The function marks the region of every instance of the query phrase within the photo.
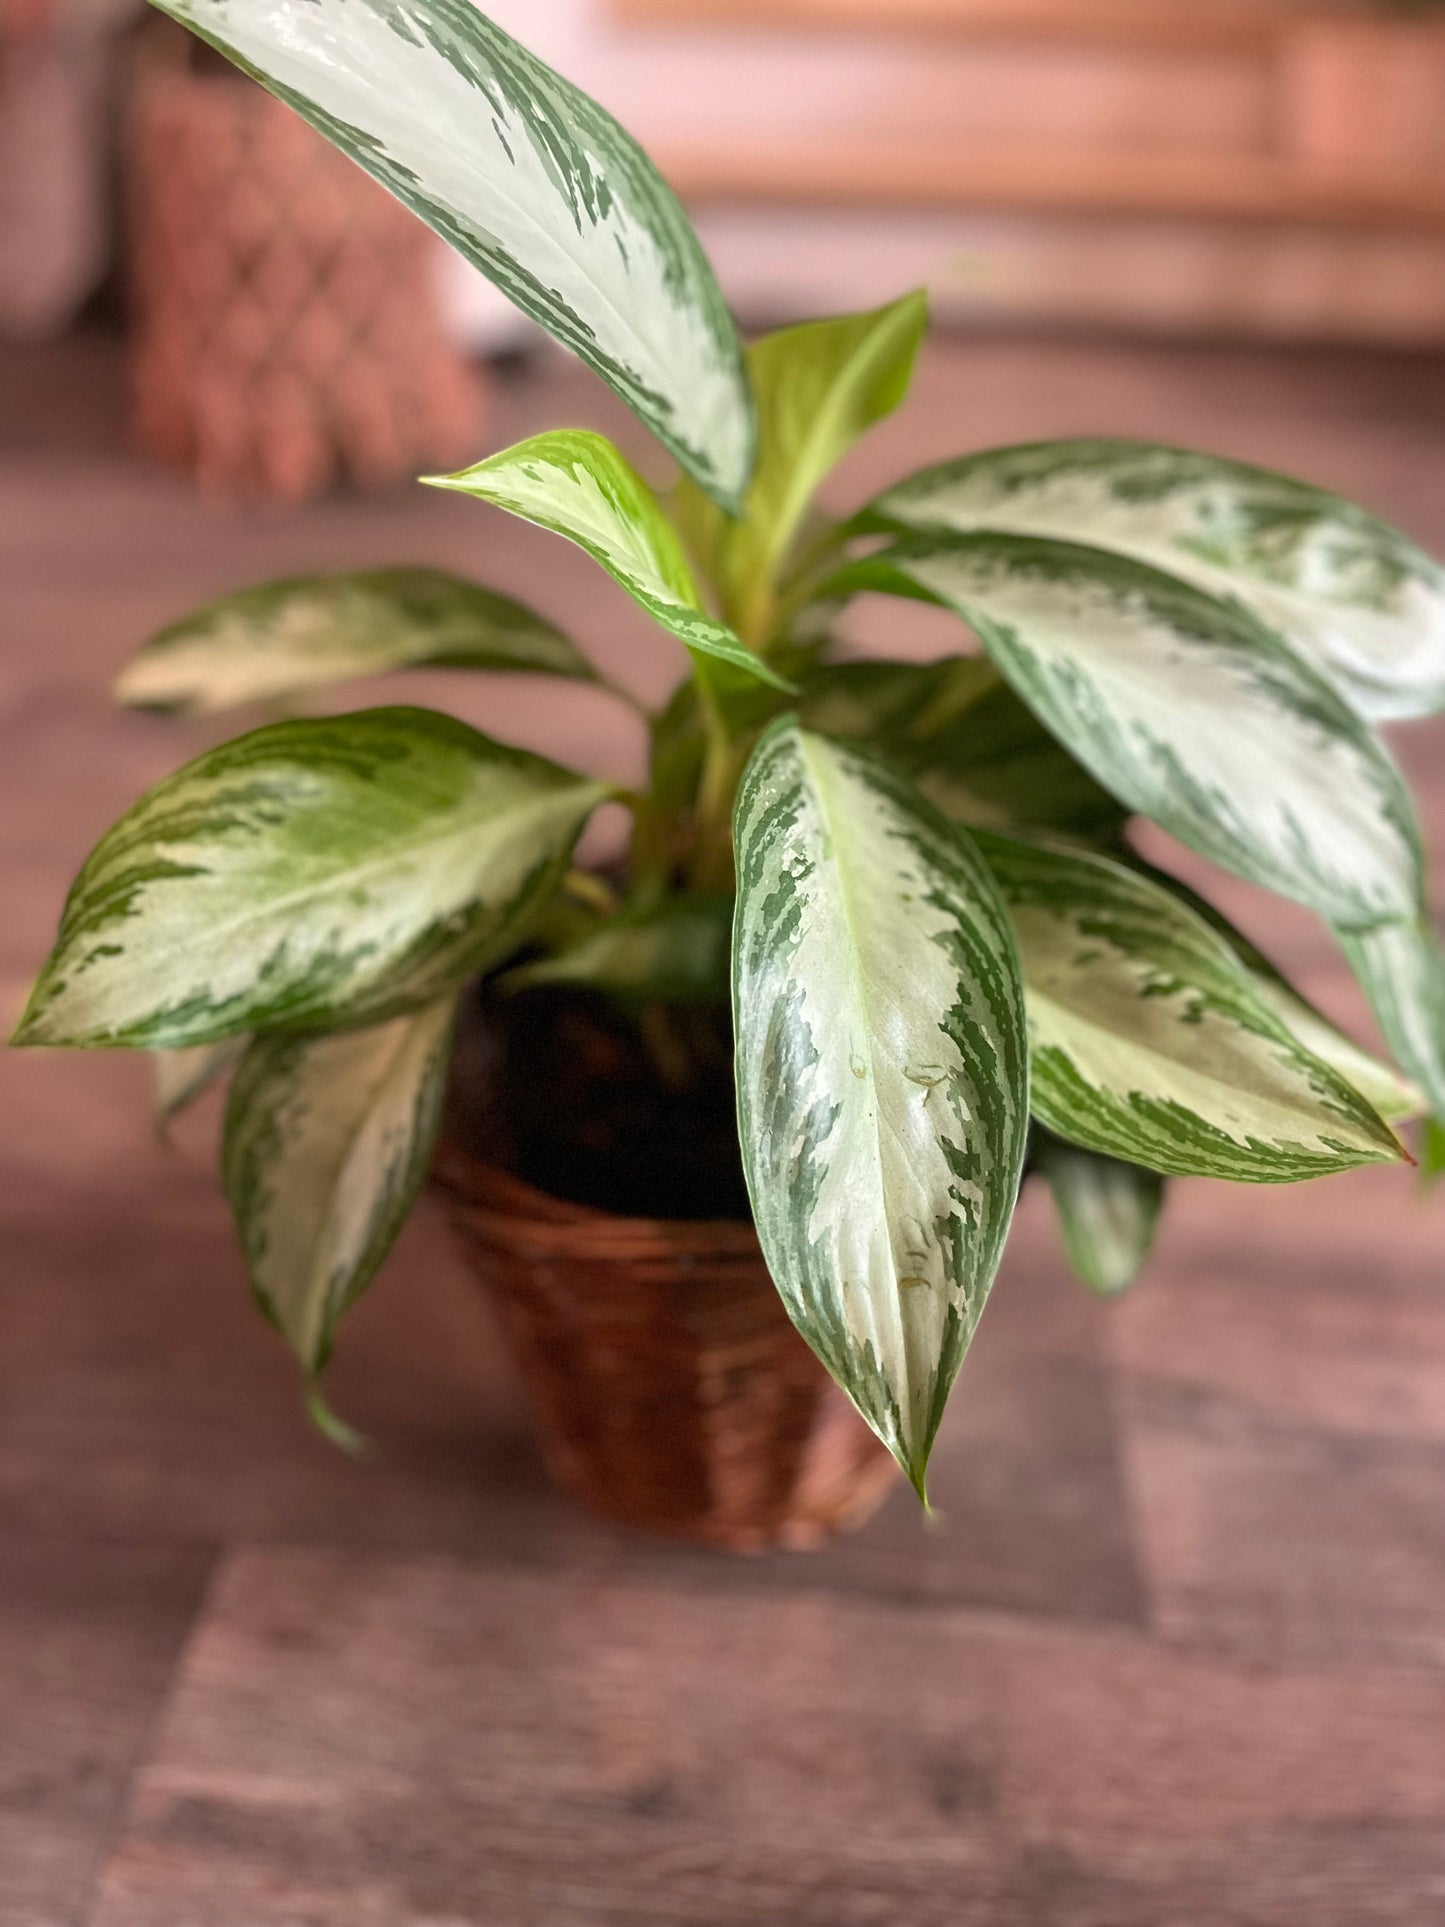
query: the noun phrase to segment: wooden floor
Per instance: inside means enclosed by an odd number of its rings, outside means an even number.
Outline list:
[[[620,1538],[550,1495],[493,1330],[428,1203],[344,1337],[331,1391],[376,1450],[355,1465],[308,1431],[286,1362],[248,1303],[201,1120],[169,1151],[149,1134],[143,1065],[121,1057],[0,1059],[0,1924],[34,1927],[1435,1927],[1445,1908],[1445,1198],[1421,1204],[1406,1177],[1379,1173],[1280,1193],[1177,1186],[1153,1279],[1117,1308],[1094,1304],[1064,1276],[1039,1199],[1030,1199],[944,1433],[933,1530],[901,1493],[866,1531],[822,1554],[733,1562]],[[49,939],[69,871],[113,812],[207,735],[109,709],[106,681],[148,628],[214,590],[311,564],[433,560],[531,590],[640,688],[662,690],[674,662],[579,556],[460,499],[419,492],[265,518],[219,514],[125,452],[115,358],[95,343],[0,356],[0,1004],[8,1019]],[[1305,471],[1360,495],[1445,549],[1445,388],[1438,363],[975,342],[933,353],[908,422],[883,429],[846,480],[855,492],[906,464],[997,440],[1097,429],[1191,440]],[[595,767],[634,768],[638,744],[597,696],[416,678],[407,688]],[[498,398],[498,439],[558,420],[617,421],[584,377],[555,366]],[[1263,930],[1321,998],[1354,1009],[1327,941],[1301,916]],[[1423,728],[1404,747],[1445,849],[1445,729]]]

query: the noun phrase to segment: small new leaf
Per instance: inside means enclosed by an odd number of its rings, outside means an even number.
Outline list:
[[[1414,916],[1421,894],[1419,838],[1410,799],[1398,771],[1366,725],[1322,677],[1243,607],[1219,601],[1188,584],[1118,554],[1029,537],[980,534],[913,538],[845,572],[847,586],[921,595],[953,609],[971,625],[1020,698],[1109,792],[1215,862],[1313,908],[1333,923],[1356,927]]]
[[[784,717],[763,736],[741,782],[735,824],[738,888],[734,941],[734,1002],[740,1138],[763,1253],[793,1322],[922,1492],[928,1458],[949,1391],[984,1306],[1016,1198],[1027,1127],[1027,1054],[1017,959],[998,893],[970,841],[880,760],[813,734]]]
[[[859,520],[865,528],[963,533],[986,529],[1083,543],[1118,552],[1170,572],[1217,596],[1236,598],[1325,673],[1362,714],[1373,721],[1419,716],[1445,707],[1445,571],[1401,533],[1338,496],[1269,471],[1197,452],[1119,440],[1069,440],[990,450],[924,470],[891,487]]]
[[[1047,1128],[1072,1143],[1162,1172],[1261,1183],[1292,1182],[1405,1155],[1390,1128],[1334,1070],[1304,1049],[1257,995],[1249,977],[1222,939],[1186,905],[1143,876],[1108,857],[1025,844],[980,832],[977,841],[1003,892],[1018,943],[1028,1009],[1034,1113]]]
[[[700,486],[732,510],[741,502],[752,469],[754,421],[737,333],[688,218],[645,154],[609,114],[505,33],[466,0],[159,0],[158,5],[269,88],[428,223],[524,312],[598,373],[669,448]]]
[[[177,1048],[259,1029],[363,1023],[419,1006],[507,954],[555,890],[582,825],[605,789],[539,757],[499,745],[454,719],[424,710],[397,708],[267,726],[205,754],[153,789],[100,841],[71,889],[57,940],[17,1033],[17,1043]]]
[[[282,1034],[258,1037],[249,1045],[231,1088],[226,1121],[222,1171],[256,1296],[310,1375],[323,1369],[338,1318],[371,1280],[396,1238],[429,1168],[446,1081],[455,1000],[451,996],[379,1026],[322,1035]]]
[[[121,674],[114,693],[122,703],[192,715],[285,697],[315,686],[412,667],[431,666],[536,673],[595,681],[597,673],[565,636],[522,604],[437,569],[409,568],[297,578],[245,590],[216,602],[157,633]]]
[[[747,350],[747,362],[758,413],[758,456],[743,518],[728,525],[719,558],[728,607],[736,607],[748,634],[756,630],[758,609],[766,603],[820,484],[867,430],[898,407],[906,395],[929,317],[926,293],[918,291],[877,310],[804,323],[765,336]]]
[[[1135,1282],[1152,1248],[1164,1194],[1164,1179],[1156,1172],[1075,1146],[1040,1130],[1035,1135],[1031,1158],[1050,1186],[1069,1263],[1081,1283],[1102,1296],[1116,1296]]]
[[[660,624],[698,656],[719,659],[785,692],[792,687],[739,640],[727,626],[705,612],[679,538],[647,483],[606,438],[593,432],[576,430],[544,433],[453,476],[424,478],[432,485],[467,493],[560,534],[583,549]]]

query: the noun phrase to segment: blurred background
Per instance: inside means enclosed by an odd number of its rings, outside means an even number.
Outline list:
[[[1070,1285],[1037,1198],[1026,1206],[938,1451],[933,1528],[900,1495],[861,1535],[818,1554],[731,1562],[623,1539],[553,1496],[484,1309],[427,1203],[349,1328],[329,1388],[377,1450],[354,1464],[309,1431],[285,1360],[249,1304],[201,1115],[169,1149],[151,1141],[146,1065],[107,1054],[0,1059],[0,1922],[5,1927],[795,1927],[1422,1927],[1445,1918],[1445,1330],[1440,1206],[1388,1171],[1278,1193],[1175,1185],[1151,1279],[1114,1307]],[[924,283],[939,319],[910,400],[834,478],[840,506],[924,462],[1005,441],[1097,432],[1192,444],[1298,473],[1355,497],[1445,554],[1445,6],[1364,0],[492,0],[485,10],[620,115],[685,197],[747,329],[879,302]],[[0,0],[0,1018],[15,1015],[84,851],[139,790],[232,727],[117,713],[107,691],[122,663],[160,624],[245,583],[316,569],[434,562],[532,600],[649,700],[677,677],[674,649],[574,549],[409,478],[563,422],[603,427],[655,476],[660,456],[611,398],[300,123],[132,0]],[[415,675],[335,700],[430,700],[569,762],[626,777],[641,766],[641,728],[592,690]],[[1331,1013],[1369,1033],[1336,951],[1317,925],[1228,883],[1218,899]],[[1445,849],[1445,777],[1436,723],[1399,736],[1434,851]],[[897,621],[869,643],[902,652],[957,647],[957,634]]]

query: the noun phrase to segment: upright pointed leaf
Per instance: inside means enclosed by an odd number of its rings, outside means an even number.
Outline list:
[[[698,655],[719,659],[785,691],[791,687],[722,624],[705,612],[679,539],[646,482],[605,437],[588,431],[556,431],[539,435],[454,476],[426,478],[435,485],[467,493],[560,534],[585,550],[661,625]]]
[[[762,738],[742,781],[736,815],[738,890],[734,943],[734,999],[741,1144],[763,1252],[793,1321],[920,1489],[945,1400],[984,1305],[1016,1197],[1026,1133],[1027,1073],[1021,992],[1009,929],[989,874],[967,839],[882,762],[806,731],[786,717]]]
[[[449,996],[379,1026],[323,1035],[279,1034],[254,1039],[237,1072],[228,1103],[223,1161],[225,1183],[257,1297],[310,1374],[325,1365],[337,1319],[371,1280],[405,1221],[428,1170],[445,1088],[455,999]]]
[[[379,709],[331,719],[273,724],[209,752],[154,788],[101,840],[72,887],[57,939],[16,1037],[19,1043],[176,1048],[258,1029],[363,1023],[419,1005],[500,958],[519,941],[560,880],[576,836],[605,789],[541,758],[499,745],[452,718],[418,709]]]
[[[796,325],[763,337],[747,350],[747,360],[759,421],[758,458],[743,518],[727,526],[720,563],[722,576],[751,634],[819,486],[863,433],[898,407],[906,394],[929,317],[926,293],[917,291],[881,309]]]
[[[1438,937],[1424,918],[1364,931],[1336,932],[1347,959],[1368,998],[1377,1023],[1393,1054],[1423,1089],[1436,1118],[1445,1119],[1445,956]]]
[[[1070,1142],[1159,1171],[1263,1183],[1296,1181],[1404,1155],[1388,1125],[1330,1067],[1307,1052],[1256,994],[1248,977],[1223,940],[1179,900],[1136,872],[1107,857],[1019,843],[981,832],[977,839],[1006,900],[1022,960],[1031,1048],[1033,1112],[1047,1128]]]
[[[1050,1186],[1069,1263],[1080,1281],[1102,1296],[1115,1296],[1135,1282],[1151,1251],[1163,1201],[1164,1179],[1156,1172],[1075,1146],[1040,1130],[1033,1145],[1033,1160]]]
[[[242,591],[210,605],[159,632],[121,673],[115,692],[121,703],[193,714],[284,697],[309,687],[411,667],[434,666],[533,673],[596,680],[596,672],[570,641],[545,620],[510,598],[432,568],[404,568],[296,578]]]
[[[1216,595],[1236,597],[1326,673],[1361,713],[1374,720],[1417,716],[1445,707],[1445,572],[1403,534],[1338,496],[1266,470],[1204,454],[1124,440],[1069,440],[990,450],[924,470],[889,489],[865,514],[866,526],[965,533],[985,529],[1084,543],[1119,552],[1173,573]]]
[[[646,156],[611,116],[498,28],[467,0],[157,0],[158,5],[262,82],[419,215],[536,322],[593,368],[636,412],[704,489],[728,506],[739,504],[752,469],[753,418],[736,331],[687,217]]]
[[[1110,793],[1230,870],[1305,903],[1336,924],[1359,927],[1413,915],[1420,901],[1420,849],[1412,808],[1400,774],[1367,727],[1321,676],[1247,612],[1125,557],[1035,538],[983,534],[909,540],[847,572],[850,586],[924,595],[954,609],[970,623],[1020,697]]]
[[[1127,814],[1039,723],[987,658],[971,655],[924,665],[870,661],[826,666],[807,677],[801,708],[805,723],[827,734],[871,742],[888,756],[946,816],[965,824],[991,828],[1049,829],[1100,842],[1116,841]]]

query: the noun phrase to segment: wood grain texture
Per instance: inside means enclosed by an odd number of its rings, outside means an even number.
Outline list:
[[[1425,1918],[1445,1867],[1445,1675],[1384,1667],[1274,1668],[1122,1634],[837,1599],[702,1599],[600,1579],[481,1575],[440,1562],[380,1562],[317,1552],[257,1552],[232,1560],[138,1789],[131,1825],[102,1882],[95,1927],[371,1926],[408,1927],[451,1919],[534,1927],[737,1927],[764,1920],[814,1927],[1157,1926],[1164,1921],[1365,1927]]]
[[[1386,1173],[1267,1195],[1179,1186],[1151,1282],[1113,1309],[1069,1285],[1041,1196],[1030,1194],[935,1458],[936,1530],[899,1494],[865,1533],[817,1555],[732,1562],[616,1536],[550,1494],[494,1327],[429,1205],[346,1331],[331,1391],[376,1449],[356,1465],[307,1431],[289,1364],[251,1307],[208,1157],[214,1107],[164,1151],[151,1140],[144,1066],[105,1054],[0,1059],[0,1921],[33,1927],[895,1927],[1426,1927],[1442,1892],[1445,1301],[1438,1286],[1441,1210]],[[107,681],[149,627],[250,579],[398,560],[467,570],[537,601],[647,694],[665,690],[678,654],[555,540],[436,495],[325,502],[287,519],[220,518],[123,451],[114,354],[90,344],[0,353],[0,999],[13,1007],[46,945],[71,867],[120,806],[220,731],[112,712]],[[1109,430],[1202,445],[1316,476],[1445,548],[1439,466],[1445,399],[1434,358],[1192,351],[979,340],[932,347],[912,405],[851,456],[832,490],[841,505],[971,445]],[[413,676],[385,686],[592,769],[635,774],[641,745],[629,722],[591,691]],[[1337,956],[1310,919],[1229,884],[1223,905],[1342,1019],[1359,1015]],[[503,392],[503,437],[580,419],[646,451],[591,382],[557,367]],[[937,612],[857,610],[855,636],[901,652],[957,646]],[[1402,739],[1439,847],[1445,812],[1439,725]],[[215,1557],[230,1558],[179,1677],[173,1672]]]
[[[199,1606],[211,1559],[200,1551],[7,1537],[0,1558],[0,1893],[0,1918],[7,1927],[67,1927],[84,1916],[96,1871],[123,1817],[130,1782],[165,1696],[184,1637]]]

